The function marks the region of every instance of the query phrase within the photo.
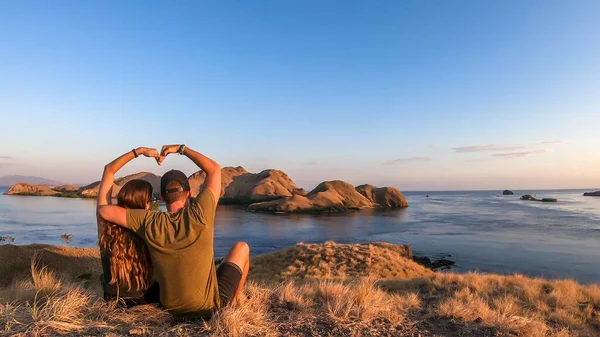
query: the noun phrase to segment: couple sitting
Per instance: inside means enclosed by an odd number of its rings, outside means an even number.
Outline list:
[[[106,165],[99,188],[97,206],[99,239],[104,276],[103,280],[105,299],[119,298],[129,305],[148,303],[159,303],[178,319],[210,318],[214,311],[227,305],[240,294],[249,270],[249,246],[241,241],[234,245],[218,268],[215,267],[213,245],[215,211],[221,192],[221,168],[216,162],[184,145],[164,145],[159,155],[157,149],[143,147],[130,151]],[[167,212],[149,211],[152,201],[152,184],[142,180],[133,180],[126,183],[118,193],[116,205],[111,205],[112,189],[115,173],[131,160],[141,155],[154,158],[160,166],[167,155],[175,153],[185,155],[207,174],[201,192],[195,198],[190,200],[190,188],[187,177],[181,171],[171,170],[161,177],[160,195],[166,204]]]

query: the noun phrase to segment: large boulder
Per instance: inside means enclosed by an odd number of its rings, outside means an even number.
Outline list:
[[[342,181],[337,180],[323,182],[305,196],[298,194],[286,198],[265,202],[256,203],[249,205],[248,210],[266,212],[338,212],[373,207],[373,203],[363,195],[358,192],[351,184]]]
[[[226,167],[222,169],[221,178],[221,189],[220,204],[249,204],[255,202],[266,201],[286,197],[290,197],[295,194],[303,194],[302,190],[282,171],[273,169],[265,170],[259,173],[251,173],[247,171],[240,166],[237,167]],[[205,172],[199,171],[190,176],[189,180],[192,196],[196,196],[203,187],[206,176]]]
[[[540,200],[538,199],[534,196],[527,194],[529,195],[524,195],[519,199],[523,200],[538,201]]]
[[[372,202],[356,190],[351,184],[338,180],[330,181],[323,182],[305,196],[318,206],[323,206],[327,207],[332,206],[343,206],[346,208],[354,209],[372,207]]]
[[[597,192],[586,192],[582,195],[587,196],[600,196],[600,191],[595,191]]]
[[[116,197],[123,185],[130,181],[135,179],[139,179],[147,181],[151,183],[153,187],[153,193],[156,197],[160,195],[160,181],[161,177],[152,173],[148,172],[141,172],[139,173],[130,175],[116,179],[113,187],[112,194],[113,198]],[[96,198],[98,195],[100,181],[98,181],[93,183],[86,186],[80,188],[78,192],[78,196],[85,198]]]
[[[509,190],[504,190],[502,194],[505,195],[514,195],[514,192],[513,192]]]
[[[407,207],[408,203],[406,199],[402,193],[398,189],[391,187],[383,187],[379,188],[372,185],[366,184],[355,187],[357,191],[368,199],[378,207],[388,208],[392,208]]]
[[[42,196],[54,196],[60,194],[60,193],[51,189],[47,186],[41,185],[33,185],[25,183],[17,183],[9,188],[4,194],[7,195],[19,195]]]

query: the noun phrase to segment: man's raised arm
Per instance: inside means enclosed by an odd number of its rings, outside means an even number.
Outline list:
[[[185,155],[197,165],[200,169],[206,173],[206,178],[204,184],[205,188],[211,191],[215,199],[215,205],[218,201],[221,193],[221,168],[219,164],[213,160],[196,151],[195,151],[184,145],[165,145],[162,149],[160,158],[158,159],[160,164],[168,154],[175,153],[179,153]]]

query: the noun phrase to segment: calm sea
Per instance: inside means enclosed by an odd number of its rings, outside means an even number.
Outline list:
[[[253,255],[270,252],[302,242],[322,242],[330,240],[345,243],[380,241],[411,245],[416,254],[425,255],[435,258],[448,256],[457,263],[456,271],[477,270],[483,272],[514,273],[555,278],[573,278],[582,282],[600,282],[600,197],[582,197],[583,190],[547,190],[543,191],[515,191],[515,196],[497,196],[497,191],[429,192],[429,198],[425,198],[425,192],[405,192],[410,207],[402,210],[354,212],[342,215],[274,215],[249,213],[238,207],[219,206],[215,227],[215,244],[216,256],[223,256],[233,243],[240,240],[250,243]],[[96,245],[95,200],[43,197],[9,196],[0,195],[0,236],[9,235],[15,238],[15,244],[40,243],[63,244],[60,234],[73,234],[72,246],[92,247]],[[521,194],[535,194],[539,197],[559,198],[559,203],[543,203],[517,200]]]

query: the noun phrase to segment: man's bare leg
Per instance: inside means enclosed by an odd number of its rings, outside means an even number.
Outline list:
[[[249,271],[250,263],[250,249],[247,243],[243,242],[236,242],[229,251],[224,259],[224,262],[229,262],[234,264],[238,266],[242,272],[242,276],[237,290],[235,294],[234,299],[239,297],[246,280]]]

